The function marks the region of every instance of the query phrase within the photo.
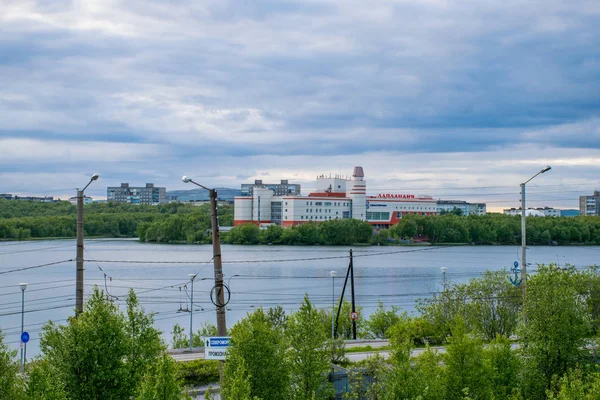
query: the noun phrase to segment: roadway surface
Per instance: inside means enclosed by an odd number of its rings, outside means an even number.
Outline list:
[[[204,348],[194,348],[192,352],[183,349],[171,350],[169,352],[174,359],[179,362],[183,362],[192,361],[198,359],[204,359]],[[369,346],[374,349],[388,346],[388,340],[357,340],[355,341],[346,341],[346,349]],[[355,354],[363,355],[361,354],[374,354],[374,352],[366,352],[362,353],[347,353],[348,356]],[[357,358],[357,360],[368,358],[368,356],[363,357],[365,358]],[[389,352],[381,352],[382,355]],[[348,357],[353,361],[356,361],[352,358]]]

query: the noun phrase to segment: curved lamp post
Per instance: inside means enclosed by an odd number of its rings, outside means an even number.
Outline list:
[[[24,330],[24,294],[28,284],[26,283],[20,283],[19,285],[22,292],[22,310],[21,315],[22,313],[21,330],[21,335],[23,334]],[[25,360],[24,347],[24,345],[26,350],[26,343],[23,343],[22,338],[21,340],[21,346],[20,353],[21,359],[20,372],[23,373]]]
[[[83,310],[84,288],[83,284],[84,280],[84,260],[83,260],[84,244],[84,192],[91,183],[99,178],[99,174],[94,174],[86,186],[81,190],[77,190],[77,241],[76,264],[76,315],[79,315]]]
[[[521,224],[522,246],[522,252],[521,263],[522,261],[521,276],[522,281],[521,283],[522,287],[523,307],[525,302],[526,294],[526,272],[527,268],[526,255],[526,200],[525,188],[526,184],[532,180],[539,175],[544,173],[550,170],[552,166],[546,166],[532,177],[526,181],[520,184],[521,190]]]
[[[215,281],[215,287],[221,289],[216,291],[217,293],[217,304],[216,311],[218,336],[226,336],[227,332],[226,325],[226,309],[224,301],[223,278],[220,241],[219,234],[219,229],[217,209],[217,193],[216,189],[210,189],[194,181],[190,178],[184,175],[181,180],[185,183],[191,183],[208,191],[210,195],[211,217],[212,240],[213,246],[214,277]]]

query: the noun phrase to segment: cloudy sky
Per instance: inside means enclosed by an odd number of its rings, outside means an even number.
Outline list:
[[[458,0],[303,0],[160,0],[0,0],[0,192],[67,197],[86,183],[92,172],[102,176],[87,191],[96,198],[106,197],[106,186],[127,182],[136,185],[153,182],[170,190],[187,188],[179,179],[186,174],[208,186],[235,187],[255,179],[272,180],[289,179],[310,190],[318,173],[351,173],[354,165],[364,166],[370,192],[422,193],[444,198],[487,202],[490,209],[519,205],[519,184],[548,164],[554,168],[530,184],[528,205],[577,208],[578,197],[600,187],[600,2],[596,0]]]

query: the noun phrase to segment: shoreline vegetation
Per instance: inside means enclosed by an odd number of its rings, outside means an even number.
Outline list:
[[[415,313],[409,314],[394,304],[386,306],[379,298],[375,313],[356,322],[358,338],[389,339],[386,348],[373,349],[367,348],[345,349],[343,340],[352,336],[349,302],[338,303],[342,311],[336,339],[330,337],[332,309],[317,307],[306,294],[297,311],[286,312],[281,305],[269,308],[257,307],[230,328],[231,343],[223,369],[220,392],[224,399],[259,399],[328,400],[334,395],[349,399],[384,400],[407,399],[440,400],[505,400],[600,399],[600,364],[596,352],[600,330],[600,270],[595,266],[584,269],[538,264],[538,273],[529,276],[527,298],[523,301],[521,289],[511,284],[503,271],[490,271],[465,283],[451,284],[430,297],[417,300]],[[84,313],[61,324],[47,322],[40,333],[41,355],[25,364],[25,374],[19,372],[18,352],[8,347],[0,330],[0,397],[19,400],[88,398],[167,399],[187,399],[190,387],[217,381],[219,377],[218,361],[200,360],[178,363],[166,353],[167,345],[154,325],[154,315],[145,311],[134,290],[130,289],[124,304],[117,304],[96,286],[88,299]],[[216,327],[206,321],[192,334],[194,347],[200,347],[204,336],[216,336]],[[175,323],[172,333],[172,348],[186,348],[190,342],[184,328]],[[345,387],[333,386],[328,376],[333,364],[344,367],[348,381]],[[387,360],[378,354],[364,361],[352,362],[345,355],[362,350],[389,351]],[[414,356],[411,350],[424,346],[423,351]],[[444,353],[431,346],[444,346]]]
[[[492,213],[482,216],[460,216],[452,214],[432,216],[408,215],[388,229],[375,229],[368,223],[352,219],[332,220],[286,228],[274,225],[261,229],[251,223],[232,228],[229,232],[221,231],[222,244],[255,245],[458,245],[517,245],[521,243],[520,217]],[[195,206],[183,203],[171,203],[157,206],[135,205],[116,203],[95,203],[85,206],[85,234],[87,238],[137,238],[142,242],[182,244],[211,244],[209,204]],[[73,239],[76,234],[76,207],[69,202],[45,203],[21,202],[0,199],[0,241],[12,240]],[[527,245],[600,245],[600,217],[529,217],[527,228]],[[233,206],[221,206],[219,210],[220,226],[233,226]]]

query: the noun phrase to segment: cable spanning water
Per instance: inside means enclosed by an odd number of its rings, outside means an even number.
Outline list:
[[[94,285],[107,291],[117,304],[123,304],[129,289],[133,287],[146,310],[154,312],[157,327],[163,331],[168,342],[173,324],[177,322],[187,328],[189,304],[188,273],[198,274],[194,287],[195,329],[204,321],[215,323],[214,306],[210,303],[209,292],[214,283],[212,277],[212,246],[146,244],[128,240],[86,240],[85,291],[89,295]],[[348,265],[348,247],[258,246],[223,246],[224,273],[231,290],[231,301],[228,306],[227,321],[229,327],[254,308],[281,305],[287,311],[297,309],[306,292],[317,307],[330,308],[332,292],[329,270],[338,270],[335,296],[339,298],[344,273]],[[364,308],[360,318],[367,318],[381,300],[388,306],[398,306],[408,311],[414,310],[415,299],[426,297],[441,289],[442,277],[440,267],[447,267],[449,282],[462,282],[478,276],[487,269],[498,270],[509,266],[518,259],[519,248],[515,246],[464,246],[458,247],[359,247],[354,249],[355,280],[358,305]],[[33,355],[37,352],[38,340],[42,325],[50,319],[62,323],[72,314],[75,304],[75,240],[59,241],[23,242],[18,246],[19,252],[11,252],[13,243],[0,243],[0,326],[12,347],[17,348],[20,331],[20,281],[30,284],[25,293],[25,325],[32,337],[27,353]],[[581,267],[600,263],[600,247],[532,247],[528,253],[530,263],[570,263]]]

